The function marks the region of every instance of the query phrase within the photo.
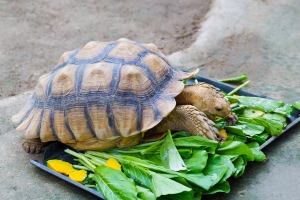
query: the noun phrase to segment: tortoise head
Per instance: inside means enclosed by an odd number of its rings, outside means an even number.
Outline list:
[[[214,86],[204,83],[199,83],[194,85],[186,86],[185,87],[182,93],[178,96],[177,96],[176,100],[179,105],[188,104],[192,105],[196,107],[201,111],[205,113],[210,119],[214,119],[217,116],[221,117],[225,117],[231,113],[231,109],[228,101],[218,88],[215,88]]]

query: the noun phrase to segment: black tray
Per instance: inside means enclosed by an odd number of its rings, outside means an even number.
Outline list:
[[[89,188],[77,182],[72,180],[67,177],[48,168],[46,162],[51,159],[60,159],[74,164],[74,157],[64,152],[65,148],[71,148],[59,142],[54,142],[44,147],[44,156],[42,164],[36,161],[31,159],[30,163],[43,170],[67,182],[92,194],[101,199],[105,199],[103,195],[96,191],[95,189]],[[194,84],[196,78],[200,82],[205,82],[214,86],[227,93],[236,88],[231,85],[214,80],[200,76],[196,76],[195,78],[191,79],[187,82],[187,85]],[[292,116],[287,117],[288,125],[283,131],[281,135],[285,133],[300,121],[300,111],[296,109]],[[244,90],[239,90],[236,94],[243,96],[249,96],[267,98],[266,96],[258,95],[248,92]],[[273,136],[260,146],[260,149],[262,149],[280,136]]]

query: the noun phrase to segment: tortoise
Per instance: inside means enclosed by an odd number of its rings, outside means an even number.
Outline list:
[[[17,127],[17,131],[25,131],[25,136],[22,145],[26,152],[35,153],[41,152],[44,145],[50,141],[59,141],[78,150],[103,150],[118,147],[122,148],[132,146],[142,142],[160,139],[168,129],[173,130],[184,130],[193,135],[200,135],[206,138],[222,142],[225,138],[220,135],[213,122],[207,116],[211,117],[215,116],[226,117],[232,122],[236,121],[235,116],[230,115],[231,111],[228,101],[218,89],[205,83],[201,83],[189,86],[184,85],[183,80],[189,79],[198,73],[198,69],[191,73],[182,71],[172,66],[162,52],[153,44],[144,44],[122,38],[116,41],[108,42],[90,41],[81,50],[67,51],[61,57],[57,65],[51,72],[41,76],[35,89],[28,101],[18,114],[12,116],[12,121],[21,124]]]

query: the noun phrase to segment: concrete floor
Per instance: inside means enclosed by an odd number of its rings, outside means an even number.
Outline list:
[[[272,98],[290,103],[300,100],[299,76],[300,50],[300,26],[299,22],[300,12],[300,1],[294,0],[253,1],[247,0],[232,1],[216,0],[201,27],[197,41],[189,48],[173,54],[169,56],[170,62],[183,69],[193,69],[199,66],[201,75],[217,79],[234,76],[246,73],[251,82],[247,89],[251,92],[268,96]],[[14,130],[15,125],[8,119],[21,108],[29,94],[26,93],[0,101],[0,139],[1,143],[0,168],[0,175],[4,183],[0,184],[0,198],[5,199],[97,199],[92,196],[36,168],[29,163],[29,159],[41,160],[43,155],[30,155],[25,153],[20,146],[22,135]],[[243,176],[237,179],[231,179],[231,193],[224,195],[215,195],[203,199],[243,199],[247,200],[264,199],[280,200],[285,199],[300,199],[299,185],[300,181],[300,125],[296,125],[287,134],[283,135],[264,149],[268,161],[263,163],[249,163]]]

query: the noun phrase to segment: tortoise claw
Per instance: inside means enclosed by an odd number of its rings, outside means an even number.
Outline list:
[[[226,119],[226,125],[228,126],[232,126],[238,121],[238,117],[234,114],[236,113],[231,112],[230,114],[226,116],[225,121]]]
[[[40,141],[42,140],[38,139],[30,139],[24,138],[22,144],[23,147],[26,152],[29,153],[33,154],[35,153],[37,154],[42,152],[42,148],[47,144]]]

